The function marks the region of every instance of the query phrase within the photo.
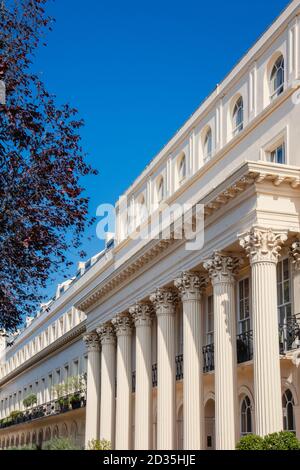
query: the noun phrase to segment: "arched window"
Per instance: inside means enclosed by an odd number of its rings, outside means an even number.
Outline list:
[[[295,432],[294,406],[295,405],[294,401],[293,396],[290,390],[289,389],[284,392],[284,393],[282,397],[283,415],[283,422],[284,430],[286,431]]]
[[[184,449],[184,445],[183,426],[183,419],[184,421],[183,412],[183,406],[181,406],[178,413],[177,422],[177,450],[182,450]]]
[[[234,136],[241,132],[243,130],[244,126],[244,111],[243,98],[239,97],[235,104],[233,111],[233,134]]]
[[[179,184],[182,184],[186,177],[186,158],[184,154],[179,161],[178,170],[178,174]]]
[[[271,96],[271,100],[272,100],[284,92],[284,70],[285,68],[284,57],[281,55],[276,61],[272,69],[270,79]]]
[[[145,198],[143,194],[139,199],[137,203],[137,226],[138,226],[144,222],[147,218],[148,217],[148,213],[145,201]]]
[[[244,436],[252,433],[252,419],[251,402],[249,397],[245,396],[242,401],[241,406],[241,435]]]
[[[212,153],[212,132],[210,128],[206,133],[204,143],[204,163],[205,163],[211,159]]]
[[[157,187],[157,201],[159,205],[163,200],[164,198],[164,179],[161,177],[158,182]]]

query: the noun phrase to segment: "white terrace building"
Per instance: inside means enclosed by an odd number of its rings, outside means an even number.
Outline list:
[[[125,194],[131,205],[160,211],[163,204],[198,202],[205,206],[205,242],[202,249],[187,252],[185,240],[133,240],[123,228],[120,215],[113,245],[80,269],[76,278],[61,288],[55,300],[15,340],[13,345],[6,349],[0,369],[0,418],[7,418],[12,411],[22,410],[22,399],[33,392],[37,394],[37,405],[20,416],[2,420],[0,427],[0,443],[2,448],[33,442],[41,443],[56,435],[68,435],[83,445],[94,438],[106,438],[117,449],[233,449],[242,434],[253,433],[263,435],[284,429],[293,431],[300,436],[300,177],[300,45],[300,0],[294,0],[144,171]],[[53,384],[62,382],[65,377],[87,373],[87,396],[82,392],[78,409],[61,409],[52,393]],[[146,228],[150,219],[141,216],[138,224]]]

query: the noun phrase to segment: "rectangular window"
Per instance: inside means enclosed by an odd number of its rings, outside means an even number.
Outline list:
[[[278,263],[277,268],[277,293],[278,315],[279,326],[280,336],[280,352],[284,353],[289,350],[293,349],[293,345],[295,338],[291,328],[293,319],[292,318],[291,290],[290,273],[290,268],[289,259],[286,259]]]
[[[42,378],[41,383],[41,401],[43,405],[46,401],[45,392],[46,389],[45,384],[45,380],[46,379]]]
[[[273,163],[282,164],[286,164],[285,151],[285,146],[286,145],[282,144],[272,151],[270,153],[270,161]]]
[[[241,334],[251,331],[250,307],[250,296],[249,281],[249,277],[240,281],[238,287],[238,310],[239,314],[238,329],[238,333]]]
[[[66,365],[64,368],[64,377],[66,381],[68,380],[69,376],[69,365]]]
[[[289,261],[290,260],[286,259],[278,263],[277,268],[277,292],[278,302],[279,324],[283,325],[291,320],[292,316],[291,302],[290,281],[290,274]]]
[[[48,388],[49,400],[51,400],[53,396],[53,378],[51,373],[48,377]]]
[[[207,346],[212,345],[214,342],[214,311],[213,300],[213,296],[209,296],[207,299],[207,307],[206,328],[206,342]]]

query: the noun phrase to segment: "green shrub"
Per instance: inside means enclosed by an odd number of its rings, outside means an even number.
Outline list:
[[[250,450],[263,450],[264,439],[262,437],[255,435],[250,434],[246,436],[241,439],[237,446],[237,450],[247,451]]]
[[[300,450],[300,442],[293,433],[289,432],[280,432],[269,435],[264,438],[264,450]]]
[[[43,444],[43,450],[79,450],[70,439],[66,438],[55,438]]]
[[[255,435],[250,435],[243,437],[240,441],[237,446],[237,450],[247,451],[252,450],[300,450],[300,442],[293,433],[289,432],[279,432],[266,436],[263,438],[259,436]]]
[[[37,447],[33,445],[32,446],[28,445],[29,446],[17,447],[12,447],[6,450],[21,451],[30,451],[37,450]]]
[[[111,444],[109,441],[105,440],[98,440],[94,439],[88,442],[88,450],[98,450],[102,451],[107,450],[111,450]]]

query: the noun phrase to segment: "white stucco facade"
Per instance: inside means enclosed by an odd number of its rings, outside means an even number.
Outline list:
[[[108,439],[115,449],[233,449],[241,436],[251,432],[263,435],[284,429],[294,431],[300,439],[300,289],[300,100],[297,96],[300,92],[300,0],[294,0],[148,166],[124,195],[132,206],[160,213],[163,204],[203,203],[205,216],[205,239],[202,249],[187,251],[185,241],[172,237],[168,240],[132,240],[119,215],[114,245],[92,259],[87,266],[81,265],[76,278],[58,290],[57,296],[8,348],[0,342],[3,352],[0,367],[0,419],[5,420],[12,411],[22,411],[22,401],[29,391],[37,394],[41,415],[25,422],[1,423],[0,428],[0,444],[3,449],[24,442],[45,441],[51,435],[69,435],[80,445],[87,446],[91,439]],[[80,407],[60,412],[54,403],[54,412],[45,413],[47,403],[55,401],[51,394],[53,384],[61,382],[68,375],[85,375],[87,388]],[[135,230],[147,227],[150,219],[140,217]]]

